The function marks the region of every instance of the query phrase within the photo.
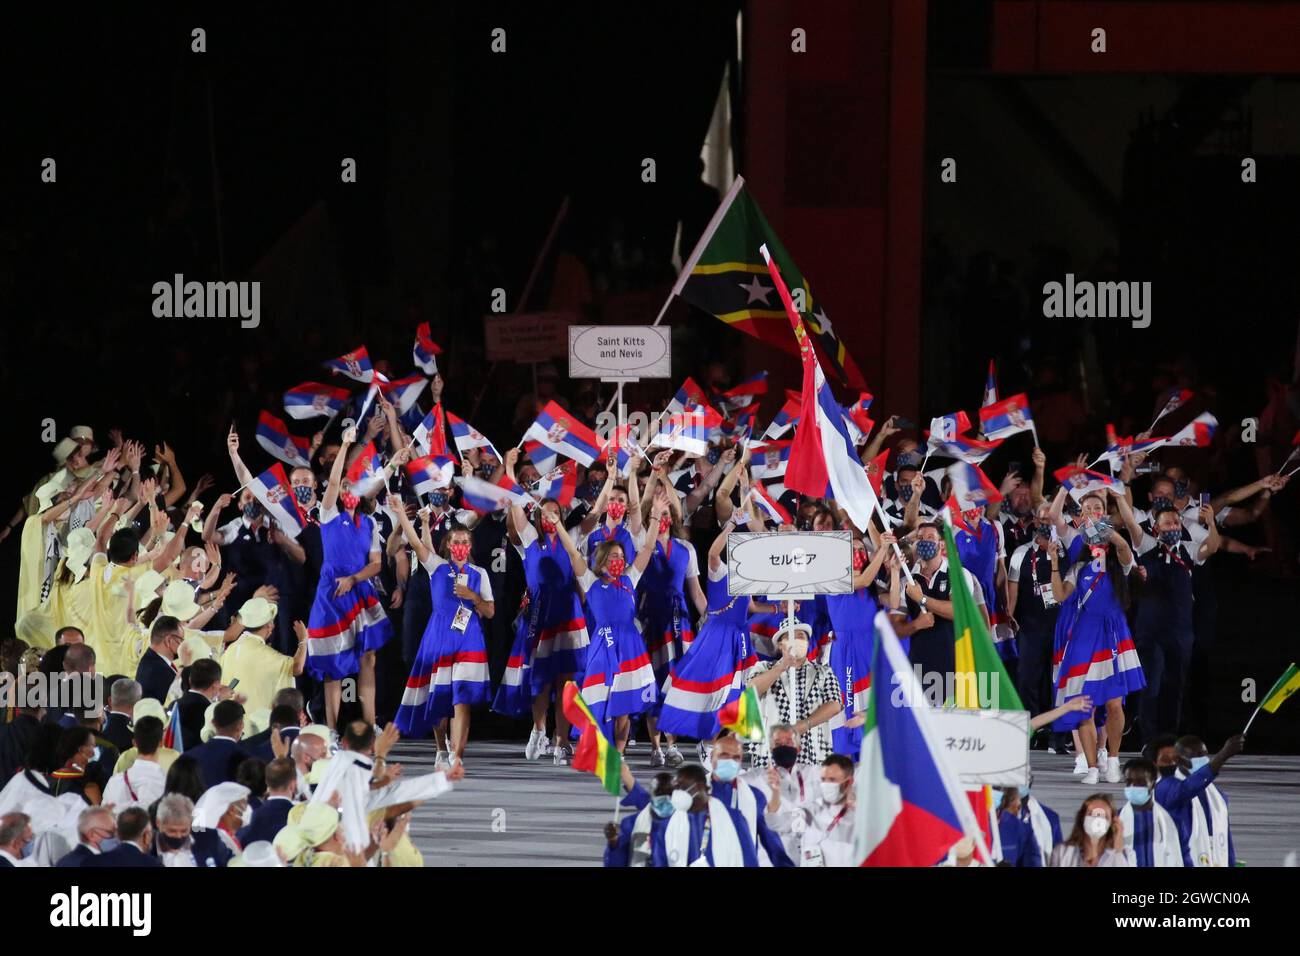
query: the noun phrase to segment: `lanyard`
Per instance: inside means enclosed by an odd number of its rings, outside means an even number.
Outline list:
[[[1187,565],[1183,560],[1178,550],[1169,548],[1162,545],[1165,549],[1166,555],[1166,563],[1169,563],[1170,558],[1181,568],[1190,574],[1191,572]]]
[[[828,836],[835,828],[846,813],[848,808],[847,805],[845,805],[827,828],[825,832],[825,836]]]
[[[124,782],[133,801],[137,801],[140,800],[129,779],[129,771],[124,771],[123,774]]]

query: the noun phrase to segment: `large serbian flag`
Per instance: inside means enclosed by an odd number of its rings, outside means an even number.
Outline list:
[[[337,374],[342,374],[356,381],[371,385],[374,379],[374,370],[366,348],[363,344],[358,348],[337,358],[327,360],[322,366]]]
[[[982,432],[986,441],[1001,440],[1020,432],[1035,430],[1027,396],[1021,393],[982,407],[979,411]]]
[[[333,418],[342,410],[350,395],[348,390],[314,382],[305,382],[284,393],[284,407],[287,414],[292,418],[300,420],[318,417]]]
[[[294,467],[310,467],[310,440],[290,434],[284,422],[268,412],[262,411],[259,415],[255,437],[260,446],[272,456]]]
[[[261,502],[277,523],[279,529],[295,539],[306,525],[307,520],[296,500],[283,467],[279,462],[266,471],[254,478],[249,487],[256,499]]]
[[[525,434],[525,440],[534,440],[558,454],[571,458],[585,466],[590,466],[600,454],[601,442],[594,432],[555,402],[549,401]]]
[[[1217,421],[1213,415],[1207,412],[1200,415],[1185,427],[1168,438],[1166,444],[1172,446],[1209,447],[1217,428]]]
[[[563,710],[571,725],[579,731],[580,735],[572,760],[573,769],[592,773],[597,777],[606,791],[613,795],[618,795],[620,791],[622,757],[614,744],[583,699],[576,683],[569,680],[563,690]]]
[[[800,354],[786,332],[785,314],[757,250],[765,244],[800,297],[798,309],[810,333],[809,345],[815,342],[818,351],[842,382],[852,388],[865,388],[865,381],[827,318],[823,304],[814,298],[809,286],[738,176],[685,263],[672,292],[727,324],[791,354]]]
[[[928,867],[940,862],[951,847],[966,835],[973,839],[982,862],[991,863],[988,849],[968,798],[942,748],[924,692],[884,611],[875,617],[876,638],[871,691],[866,710],[861,757],[858,769],[854,837],[856,856],[862,866]]]
[[[777,265],[765,246],[760,250],[799,344],[804,373],[801,397],[804,425],[796,430],[784,482],[786,488],[818,498],[834,498],[859,530],[865,532],[878,503],[845,424],[845,412],[832,395],[799,314],[795,310]]]

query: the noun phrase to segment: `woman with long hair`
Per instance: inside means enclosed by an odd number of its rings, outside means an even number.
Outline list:
[[[1049,863],[1053,867],[1122,867],[1135,865],[1133,851],[1125,847],[1122,823],[1108,795],[1103,793],[1096,793],[1085,799],[1076,814],[1073,827],[1068,837],[1053,849]]]
[[[336,726],[341,702],[341,680],[357,674],[357,693],[366,724],[375,724],[375,652],[392,637],[392,627],[371,581],[382,569],[382,550],[375,521],[359,511],[360,499],[344,474],[348,447],[356,441],[356,427],[345,429],[320,507],[320,524],[323,564],[308,622],[308,657],[306,666],[311,675],[325,684],[326,724]]]
[[[1132,550],[1106,519],[1106,497],[1096,492],[1083,497],[1081,534],[1070,543],[1063,563],[1056,548],[1049,549],[1050,579],[1054,598],[1062,607],[1055,628],[1053,677],[1056,707],[1083,695],[1105,705],[1106,767],[1099,767],[1099,735],[1091,714],[1073,711],[1055,720],[1052,728],[1058,732],[1077,731],[1080,749],[1088,765],[1083,783],[1095,786],[1103,772],[1108,783],[1121,781],[1118,756],[1124,724],[1123,697],[1145,686],[1145,679],[1125,616],[1129,603],[1128,573],[1135,565]]]
[[[469,734],[471,708],[489,702],[489,680],[486,645],[480,619],[490,619],[494,613],[493,594],[486,570],[470,563],[471,532],[457,524],[443,537],[441,553],[435,553],[416,532],[398,496],[389,496],[388,505],[429,578],[432,610],[394,721],[404,737],[424,737],[435,727],[446,742],[445,752],[440,739],[436,762],[452,765],[462,762]],[[450,739],[446,736],[449,721]]]

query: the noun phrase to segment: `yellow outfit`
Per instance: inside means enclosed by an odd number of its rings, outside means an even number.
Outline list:
[[[58,573],[45,602],[23,614],[17,622],[15,629],[16,636],[38,650],[44,651],[53,648],[55,634],[64,624],[74,623],[68,604],[74,584],[60,582]]]
[[[393,849],[388,855],[387,866],[392,867],[414,867],[419,868],[424,866],[422,855],[410,839],[409,829],[401,837]],[[385,816],[385,807],[368,813],[368,823],[371,827]]]
[[[346,857],[340,854],[328,851],[320,851],[308,850],[297,858],[294,865],[298,866],[315,868],[320,867],[350,867],[351,863]]]
[[[160,746],[156,752],[156,759],[161,769],[165,772],[169,771],[172,765],[181,753],[171,748]],[[137,748],[131,747],[121,753],[114,767],[114,774],[122,773],[127,770],[136,762],[138,755]]]
[[[261,710],[270,710],[276,693],[282,689],[294,687],[294,660],[268,646],[263,639],[250,631],[246,631],[224,651],[220,661],[223,682],[228,685],[236,679],[240,680],[238,691],[246,696],[245,709],[249,713]]]
[[[96,672],[106,674],[134,674],[147,643],[141,644],[139,629],[126,620],[128,601],[124,583],[129,578],[134,581],[149,570],[150,564],[139,561],[129,566],[109,563],[106,555],[99,553],[92,557],[85,580],[73,586],[70,603],[72,622],[83,629],[86,644],[94,649],[96,654]]]
[[[39,514],[31,514],[23,523],[19,546],[20,564],[15,622],[21,619],[28,613],[41,605],[41,594],[45,565],[46,525]]]

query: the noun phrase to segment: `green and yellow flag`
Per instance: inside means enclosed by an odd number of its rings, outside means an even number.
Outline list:
[[[962,709],[978,709],[1023,710],[1024,706],[998,654],[982,614],[975,602],[961,564],[951,525],[945,520],[943,529],[948,566],[956,653],[955,706]]]
[[[1300,668],[1292,662],[1264,697],[1259,708],[1274,714],[1288,698],[1300,690]]]
[[[748,685],[739,697],[723,706],[719,713],[719,720],[722,727],[735,733],[740,739],[757,742],[763,740],[765,736],[761,709],[758,696],[754,688]]]

